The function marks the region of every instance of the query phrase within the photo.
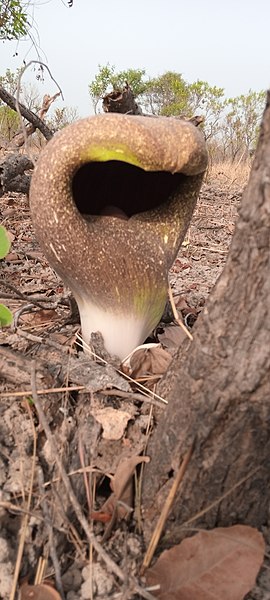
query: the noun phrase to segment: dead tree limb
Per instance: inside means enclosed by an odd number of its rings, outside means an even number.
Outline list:
[[[0,196],[9,191],[15,192],[28,193],[30,185],[31,175],[24,172],[34,167],[32,161],[26,156],[15,153],[4,159],[0,164]],[[17,149],[25,144],[25,139],[32,135],[37,128],[42,132],[46,139],[50,139],[54,134],[45,124],[43,120],[51,105],[60,94],[60,91],[53,96],[47,95],[44,96],[41,108],[38,115],[36,115],[24,107],[23,105],[19,104],[22,116],[26,117],[30,122],[24,126],[24,131],[19,131],[5,147],[6,150]],[[13,110],[16,110],[16,100],[5,90],[0,85],[0,98],[6,102]]]
[[[39,129],[44,136],[47,141],[53,137],[53,132],[47,126],[42,119],[30,110],[26,108],[23,104],[19,103],[19,108],[22,116],[27,119],[27,121],[33,125],[35,129]],[[0,85],[0,99],[4,102],[11,108],[15,111],[17,111],[16,106],[16,101],[14,97],[10,94]]]
[[[193,342],[187,341],[172,363],[157,392],[168,399],[168,408],[162,416],[147,450],[152,462],[145,469],[143,497],[146,536],[151,533],[179,465],[194,436],[196,441],[192,458],[166,527],[165,540],[166,544],[176,544],[183,536],[182,526],[210,528],[242,523],[260,527],[267,522],[270,498],[270,356],[269,342],[270,320],[270,281],[269,274],[270,252],[270,93],[268,93],[260,137],[248,186],[243,196],[240,213],[225,269],[215,286],[203,313],[195,326]]]
[[[116,89],[109,93],[103,98],[103,103],[102,105],[104,112],[114,112],[124,114],[130,114],[135,115],[142,114],[142,111],[138,104],[136,103],[134,95],[131,88],[127,82],[122,90]]]

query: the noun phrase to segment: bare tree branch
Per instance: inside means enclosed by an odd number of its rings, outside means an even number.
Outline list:
[[[44,136],[46,140],[50,140],[53,136],[53,133],[49,127],[43,122],[41,118],[31,111],[26,108],[23,104],[19,103],[19,108],[21,115],[29,121],[35,128],[39,129]],[[16,99],[0,85],[0,99],[8,105],[12,109],[17,112],[16,103]]]

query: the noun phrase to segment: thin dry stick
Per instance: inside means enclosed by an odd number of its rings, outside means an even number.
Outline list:
[[[149,404],[157,406],[160,408],[164,408],[164,402],[162,403],[159,401],[149,397],[143,394],[138,393],[126,392],[116,389],[110,389],[108,390],[99,390],[99,393],[106,395],[117,396],[129,400],[134,400],[142,402],[151,403]],[[49,388],[47,389],[37,390],[37,395],[47,395],[49,394],[66,392],[68,393],[74,391],[88,391],[85,386],[68,386],[70,387]],[[0,393],[0,398],[17,397],[22,397],[31,395],[32,391],[31,389],[18,392],[6,392]]]
[[[205,247],[201,246],[200,248],[201,250],[205,250],[207,251],[216,253],[226,255],[228,254],[228,249],[226,250],[222,250],[217,247],[218,248],[212,247]]]
[[[157,406],[160,408],[164,408],[164,404],[157,400],[149,397],[140,393],[125,392],[121,390],[115,389],[110,389],[106,390],[102,390],[98,391],[103,395],[112,396],[116,396],[124,399],[137,401],[149,403],[152,405]]]
[[[56,393],[68,392],[82,390],[86,390],[85,386],[71,386],[69,387],[53,388],[38,390],[36,391],[37,395],[46,395]],[[32,395],[32,389],[28,389],[30,390],[26,390],[18,392],[5,392],[0,394],[0,398],[7,398],[11,396],[14,397],[22,397]]]
[[[170,284],[169,283],[168,292],[169,298],[171,305],[174,317],[178,324],[189,338],[192,342],[193,339],[193,336],[184,324],[179,317],[174,301],[172,291]]]
[[[17,287],[10,283],[6,281],[3,282],[0,282],[0,290],[2,285],[6,288],[7,288],[14,292],[14,295],[10,297],[12,298],[10,299],[21,299],[38,307],[43,310],[43,306],[37,301],[33,299],[26,294],[23,293],[18,290]],[[1,298],[5,296],[1,294],[3,293],[1,292],[0,292]]]
[[[34,584],[35,585],[37,585],[41,583],[44,578],[44,575],[46,571],[47,567],[48,560],[47,559],[47,550],[46,553],[46,558],[43,557],[43,556],[39,558],[38,563],[38,564],[35,575]]]
[[[138,530],[141,534],[143,529],[141,516],[142,490],[143,481],[145,466],[146,463],[142,462],[139,476],[138,478],[137,473],[135,469],[135,506],[134,513]],[[148,443],[151,433],[152,426],[153,406],[151,406],[149,412],[147,426],[145,436],[146,439],[143,450],[143,454],[145,457]]]
[[[240,480],[232,487],[226,492],[217,499],[210,504],[204,509],[203,509],[197,513],[192,517],[181,524],[180,529],[185,527],[189,524],[195,521],[202,516],[208,512],[213,508],[219,504],[224,499],[228,496],[236,489],[244,483],[258,471],[262,468],[262,466],[258,466],[246,476],[244,477]]]
[[[31,376],[32,395],[34,400],[40,423],[44,431],[53,453],[64,485],[68,496],[76,516],[82,527],[90,544],[91,544],[101,559],[107,566],[110,572],[114,573],[122,582],[125,581],[126,576],[117,564],[114,562],[103,548],[91,531],[89,524],[73,491],[69,479],[61,461],[56,444],[41,404],[36,391],[36,373],[35,360],[32,361]],[[150,594],[135,582],[134,583],[134,588],[141,596],[147,600],[154,600]]]
[[[42,489],[44,486],[44,478],[41,466],[38,470],[38,479],[39,489],[41,497],[41,506],[44,514],[45,520],[46,525],[48,533],[48,538],[50,553],[51,558],[55,573],[56,587],[61,596],[62,600],[64,600],[64,591],[61,576],[61,571],[60,564],[58,558],[54,541],[53,528],[49,509],[47,501]]]
[[[87,521],[83,513],[80,505],[72,489],[69,479],[61,461],[55,441],[36,391],[36,373],[35,360],[32,361],[31,378],[32,395],[34,400],[40,423],[45,433],[56,461],[64,486],[78,520],[80,523],[90,543],[92,543],[95,549],[100,556],[106,563],[110,570],[115,573],[120,580],[124,580],[124,575],[121,570],[107,554],[91,532]]]
[[[87,473],[97,473],[101,475],[101,476],[105,476],[110,479],[114,478],[112,477],[114,476],[109,473],[107,473],[100,469],[93,467],[90,465],[83,467],[72,471],[68,473],[67,472],[68,478],[69,477],[80,474]],[[60,479],[60,477],[55,477],[55,478],[51,480],[44,483],[44,488],[45,488],[52,485],[53,483],[57,483]],[[0,505],[1,507],[1,503],[0,501]]]
[[[83,476],[86,495],[88,505],[89,515],[91,514],[92,510],[92,501],[88,478],[87,476],[85,460],[84,451],[83,445],[80,432],[79,433],[79,451],[80,463],[82,467],[82,472]]]
[[[22,337],[30,341],[36,342],[37,343],[44,344],[44,339],[43,337],[31,334],[21,329],[18,329],[17,334]],[[53,347],[60,351],[64,354],[66,354],[70,352],[70,348],[47,338],[46,340],[46,344]]]
[[[32,64],[38,64],[47,69],[48,72],[50,77],[57,87],[61,95],[63,100],[64,100],[63,94],[61,89],[59,85],[55,79],[54,79],[48,66],[44,63],[40,61],[35,60],[31,60],[30,62],[26,64],[24,68],[21,71],[18,80],[17,88],[16,93],[16,109],[19,116],[21,126],[24,138],[25,143],[25,147],[27,147],[27,143],[28,139],[25,125],[24,125],[20,109],[20,105],[19,101],[21,81],[23,76],[25,72],[31,65]]]
[[[142,566],[141,572],[143,573],[149,566],[152,560],[155,551],[157,546],[170,510],[171,510],[176,493],[183,478],[191,458],[194,446],[194,441],[185,455],[179,469],[168,495],[159,518],[154,531],[147,550]]]
[[[12,512],[26,514],[30,517],[30,516],[40,520],[44,522],[44,518],[39,515],[22,508],[23,507],[14,504],[8,501],[0,501],[0,507],[4,508],[4,509]]]
[[[33,434],[33,447],[32,462],[28,495],[27,503],[26,508],[27,512],[23,515],[22,524],[20,532],[20,539],[16,561],[15,569],[14,574],[10,596],[10,600],[14,600],[15,597],[17,584],[20,571],[22,557],[23,555],[24,546],[29,517],[33,488],[34,483],[35,465],[36,460],[37,440],[35,428],[31,411],[29,406],[26,403],[26,407],[30,418]]]

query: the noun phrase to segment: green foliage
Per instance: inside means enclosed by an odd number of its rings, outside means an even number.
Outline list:
[[[5,40],[18,39],[25,36],[28,31],[29,25],[27,17],[27,3],[22,2],[19,0],[2,0],[0,4],[0,39]]]
[[[6,256],[9,251],[10,247],[10,241],[6,231],[5,227],[4,227],[0,225],[0,259],[2,259]]]
[[[215,86],[211,87],[208,83],[199,80],[192,84],[188,84],[180,73],[169,71],[157,77],[145,79],[145,69],[129,69],[125,71],[116,72],[115,67],[108,64],[104,66],[99,65],[99,71],[89,86],[90,95],[96,112],[99,101],[110,89],[122,88],[127,81],[144,112],[148,114],[171,116],[181,116],[190,117],[199,112],[205,119],[205,132],[207,137],[211,137],[216,131],[219,118],[224,105],[223,98],[224,90]]]
[[[17,132],[20,122],[19,115],[0,100],[0,134],[5,140],[10,141],[15,133]],[[12,95],[15,95],[17,87],[18,80],[21,70],[17,69],[14,73],[9,69],[7,69],[4,75],[0,75],[0,85],[8,92]]]
[[[6,141],[10,141],[19,128],[20,123],[19,116],[17,113],[7,106],[0,106],[0,133]]]
[[[4,258],[8,252],[10,248],[10,243],[6,230],[3,226],[0,226],[0,259]],[[2,304],[0,304],[0,327],[4,327],[9,325],[12,323],[13,317],[11,312],[7,307]]]
[[[224,95],[224,89],[216,86],[210,86],[206,81],[197,80],[197,81],[189,85],[189,102],[192,115],[196,114],[204,117],[204,123],[203,128],[206,139],[209,139],[218,133],[220,126],[220,122],[223,112],[225,104]]]
[[[104,66],[99,65],[99,71],[89,86],[89,91],[95,113],[97,112],[99,102],[100,102],[105,95],[114,89],[122,89],[127,81],[132,89],[134,96],[137,97],[145,92],[147,85],[143,78],[145,75],[145,70],[141,69],[130,69],[123,71],[116,72],[114,67],[108,63]]]
[[[257,141],[259,126],[265,102],[265,93],[249,91],[247,95],[243,95],[225,100],[224,89],[216,86],[212,86],[206,81],[198,80],[192,83],[186,82],[180,73],[169,71],[157,77],[147,79],[144,69],[131,69],[117,72],[115,67],[108,64],[104,66],[99,65],[99,71],[88,87],[96,114],[101,99],[112,89],[122,88],[128,82],[140,106],[145,114],[182,117],[203,116],[203,123],[201,127],[208,142],[210,154],[213,160],[234,160],[236,156],[240,156],[240,160],[248,158],[253,151]]]
[[[10,310],[4,305],[0,303],[0,327],[5,327],[11,325],[11,324],[13,320],[13,316]]]
[[[175,116],[190,113],[188,84],[184,80],[181,74],[169,71],[158,77],[149,80],[147,86],[144,102],[145,107],[147,112],[157,115]]]
[[[7,69],[4,75],[0,75],[0,85],[5,88],[6,91],[13,95],[16,93],[18,82],[19,77],[22,69],[18,69],[14,72],[9,69]],[[0,103],[1,105],[1,101],[0,99]]]
[[[247,157],[254,151],[257,142],[260,124],[265,103],[265,91],[255,92],[249,90],[248,95],[241,95],[237,97],[228,99],[225,104],[226,110],[226,114],[224,120],[224,132],[231,158],[233,160],[240,155]]]

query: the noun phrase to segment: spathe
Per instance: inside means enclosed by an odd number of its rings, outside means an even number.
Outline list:
[[[191,218],[207,164],[207,152],[203,136],[191,123],[178,119],[162,117],[156,118],[115,114],[108,114],[87,118],[70,125],[54,136],[42,152],[32,178],[30,193],[30,204],[37,237],[49,261],[72,291],[78,304],[84,341],[89,342],[92,331],[101,331],[108,351],[122,358],[145,339],[159,321],[166,301],[168,272],[182,242]]]

